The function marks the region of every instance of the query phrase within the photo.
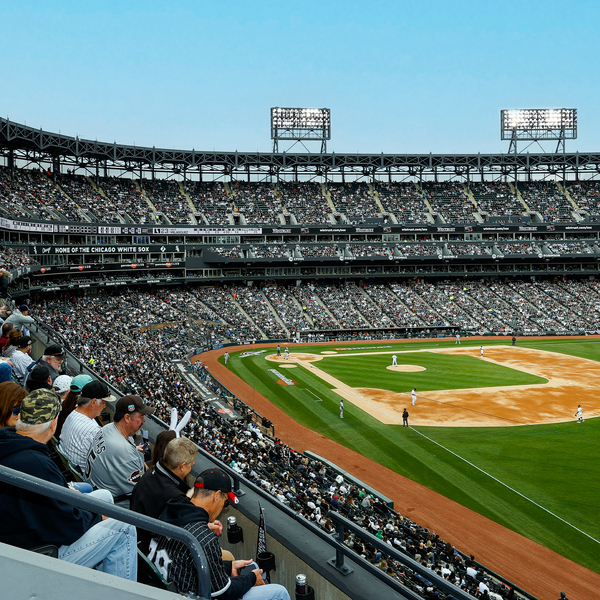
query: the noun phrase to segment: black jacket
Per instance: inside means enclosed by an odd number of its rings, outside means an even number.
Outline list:
[[[101,520],[100,516],[65,503],[4,483],[0,483],[0,506],[2,510],[0,521],[0,542],[24,548],[29,548],[47,543],[59,546],[72,544],[91,528]],[[58,468],[50,458],[47,446],[30,438],[17,434],[14,427],[0,428],[0,464],[62,486],[67,488],[67,482]]]
[[[208,513],[202,508],[196,506],[190,502],[182,503],[170,500],[161,516],[161,520],[184,528],[194,535],[204,550],[210,571],[211,585],[211,594],[221,600],[238,600],[256,583],[256,574],[251,571],[235,577],[231,577],[232,565],[231,561],[223,561],[217,535],[208,528]],[[197,592],[198,586],[196,569],[191,556],[186,546],[180,542],[159,535],[156,539],[157,545],[152,544],[149,559],[156,562],[160,571],[167,568],[166,579],[174,582],[179,593]]]
[[[133,489],[130,502],[130,510],[158,519],[166,507],[168,501],[172,499],[178,502],[189,503],[186,493],[189,488],[187,484],[168,469],[161,460],[147,471]],[[138,529],[138,538],[143,552],[147,554],[152,534],[145,530]]]

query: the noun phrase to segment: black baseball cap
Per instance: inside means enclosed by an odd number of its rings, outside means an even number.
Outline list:
[[[32,340],[30,336],[23,336],[19,339],[18,343],[18,347],[20,348],[24,348],[31,344],[32,344]]]
[[[64,358],[65,354],[64,350],[60,345],[52,344],[45,349],[44,354],[45,356],[49,356],[60,357]]]
[[[214,468],[204,470],[197,478],[194,487],[225,492],[231,502],[235,504],[239,503],[239,500],[233,492],[233,486],[230,478],[222,469]]]
[[[102,381],[95,380],[86,384],[82,389],[80,398],[105,400],[107,401],[114,401],[116,398],[110,394],[110,391],[107,384]]]
[[[120,398],[117,402],[115,408],[115,414],[123,415],[128,414],[139,413],[145,415],[149,415],[155,413],[155,408],[147,406],[139,396],[135,395],[128,395]]]

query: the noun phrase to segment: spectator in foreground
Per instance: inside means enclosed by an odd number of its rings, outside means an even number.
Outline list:
[[[75,564],[86,566],[135,581],[137,577],[136,531],[133,526],[103,517],[42,495],[2,483],[0,487],[0,504],[3,510],[3,517],[0,521],[0,542],[27,549],[43,544],[52,544],[59,547],[59,558]],[[67,488],[67,483],[59,469],[50,458],[47,444],[54,434],[61,403],[53,390],[39,389],[26,396],[22,401],[20,416],[15,428],[9,427],[0,430],[0,464]],[[91,492],[98,498],[110,500],[110,496],[103,491]]]
[[[54,344],[47,347],[45,350],[41,360],[46,364],[50,371],[52,380],[52,384],[58,376],[65,357],[64,349],[58,345]]]
[[[164,457],[148,470],[135,486],[131,496],[130,509],[153,518],[159,518],[166,507],[168,500],[172,499],[181,502],[190,502],[186,495],[189,489],[186,479],[195,463],[197,448],[195,444],[186,438],[175,438],[170,441],[166,447]],[[142,545],[142,551],[147,553],[148,547],[152,534],[143,530],[139,530],[138,537]],[[174,436],[176,432],[162,432],[158,436],[170,433]]]
[[[80,469],[82,473],[86,470],[87,457],[92,440],[100,429],[100,425],[95,420],[105,408],[107,402],[115,399],[110,393],[108,386],[103,381],[93,381],[85,386],[77,401],[77,408],[71,412],[65,421],[61,435],[59,448],[67,457],[70,461]]]
[[[215,521],[229,501],[237,503],[229,476],[223,471],[215,467],[202,472],[194,484],[194,493],[189,503],[170,501],[160,519],[170,523],[183,527],[196,537],[203,549],[208,562],[211,582],[211,595],[222,600],[236,600],[240,598],[247,600],[289,600],[290,596],[283,586],[276,584],[264,584],[261,569],[256,568],[240,574],[239,571],[252,564],[252,560],[223,561],[217,536],[209,527],[209,523]],[[179,593],[197,592],[198,586],[196,570],[188,549],[180,542],[158,535],[157,546],[150,552],[149,559],[153,560],[160,555],[165,566],[168,562],[167,580],[174,582]]]
[[[24,397],[27,396],[27,391],[20,386],[10,381],[0,383],[0,428],[7,427],[15,427],[17,423],[20,412],[21,403]]]
[[[139,396],[129,395],[119,399],[116,404],[114,418],[114,422],[103,427],[95,434],[88,453],[86,471],[85,476],[99,488],[109,490],[117,502],[126,500],[133,490],[134,486],[142,477],[145,471],[144,455],[142,446],[136,447],[133,437],[139,430],[145,421],[145,415],[153,414],[156,409],[146,406]]]
[[[11,358],[12,363],[15,376],[21,384],[24,383],[29,365],[34,362],[29,353],[31,352],[32,342],[31,337],[27,336],[22,336],[18,342],[18,346]]]
[[[72,411],[76,409],[78,399],[84,386],[92,381],[92,376],[81,374],[74,377],[71,382],[70,390],[64,399],[62,405],[62,409],[58,419],[58,423],[56,433],[55,435],[56,439],[60,439],[63,427],[66,420]]]

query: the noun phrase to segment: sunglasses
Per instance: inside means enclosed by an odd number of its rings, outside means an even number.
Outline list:
[[[20,414],[20,410],[21,406],[20,404],[12,409],[12,414],[15,416]]]

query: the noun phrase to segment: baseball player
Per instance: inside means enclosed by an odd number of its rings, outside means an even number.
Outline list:
[[[281,349],[280,345],[278,345],[276,351],[277,349],[277,357],[280,357],[281,355]]]
[[[286,347],[285,346],[284,353],[284,359],[287,360],[289,359],[289,349]]]
[[[413,407],[416,403],[417,397],[416,391],[417,392],[416,388],[413,388],[411,392],[412,403]]]
[[[459,332],[458,334],[457,332],[456,337],[455,346],[456,344],[460,345],[461,344],[461,340]]]
[[[484,350],[483,346],[480,346],[480,357],[483,358],[484,356]]]
[[[229,354],[230,353],[226,352],[224,354],[224,362],[226,366],[228,363],[229,358]]]
[[[577,423],[582,423],[586,421],[583,418],[583,410],[580,404],[578,407],[577,411],[575,415],[577,418]]]
[[[393,355],[392,358],[392,366],[397,366],[397,355]]]
[[[409,413],[408,412],[406,408],[404,408],[402,415],[403,423],[403,427],[409,427],[408,422]]]
[[[344,417],[343,413],[344,411],[344,402],[342,398],[340,401],[339,407],[340,409],[340,418],[343,419]]]

